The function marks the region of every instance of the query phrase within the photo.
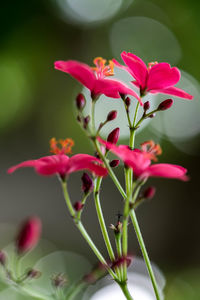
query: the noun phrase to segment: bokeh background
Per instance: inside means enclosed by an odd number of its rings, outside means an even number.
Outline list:
[[[75,96],[83,89],[75,80],[53,68],[54,61],[73,59],[83,61],[91,65],[94,57],[100,56],[110,59],[114,57],[120,60],[120,53],[124,50],[133,52],[147,63],[153,61],[166,61],[179,67],[183,73],[179,86],[194,95],[193,101],[174,98],[174,106],[168,111],[161,113],[145,125],[137,134],[137,144],[151,138],[160,143],[164,150],[159,162],[177,163],[188,168],[191,180],[186,183],[171,180],[151,179],[150,184],[156,185],[157,191],[154,199],[138,209],[138,217],[151,259],[159,265],[167,278],[166,292],[168,299],[200,299],[199,281],[200,277],[200,244],[199,233],[200,227],[199,208],[199,161],[200,105],[199,94],[200,90],[199,79],[200,75],[199,54],[200,41],[199,37],[200,23],[199,14],[200,2],[193,0],[146,1],[140,0],[35,0],[22,1],[5,1],[1,4],[0,19],[0,131],[1,138],[0,157],[1,174],[0,185],[1,196],[0,215],[1,230],[0,243],[2,248],[12,239],[17,225],[29,215],[38,215],[43,223],[43,237],[60,250],[70,250],[83,255],[95,264],[96,259],[74,226],[67,212],[60,187],[56,178],[37,177],[31,169],[21,170],[11,176],[6,175],[7,168],[21,161],[47,155],[49,150],[48,140],[52,137],[62,138],[70,137],[75,140],[74,154],[80,152],[93,154],[93,150],[76,121]],[[116,222],[116,213],[122,209],[121,199],[109,178],[104,181],[102,195],[102,204],[107,225]],[[110,109],[119,109],[120,114],[118,119],[121,129],[121,142],[126,142],[128,131],[120,101],[102,98],[98,104],[97,120],[102,120]],[[83,220],[92,237],[106,256],[106,252],[96,218],[93,200],[89,200],[83,215]],[[81,194],[80,173],[70,177],[70,191],[75,202]],[[130,249],[136,256],[141,254],[132,228],[130,228]],[[153,107],[167,97],[159,96],[147,96],[145,100],[150,100]],[[125,74],[116,69],[116,76],[127,82],[130,78]],[[103,133],[104,138],[117,124],[115,120],[110,127],[106,127]],[[123,170],[118,166],[117,174],[123,183]]]

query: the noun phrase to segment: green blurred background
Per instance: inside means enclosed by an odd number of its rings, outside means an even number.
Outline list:
[[[199,1],[173,0],[166,1],[120,0],[32,0],[22,1],[5,1],[1,4],[0,17],[0,114],[1,154],[0,158],[1,172],[0,188],[1,194],[0,219],[1,224],[17,224],[27,216],[37,214],[43,222],[43,236],[61,249],[71,250],[82,254],[95,263],[96,259],[74,226],[66,210],[59,184],[55,178],[43,178],[35,175],[32,170],[22,170],[12,176],[5,174],[8,167],[21,161],[36,158],[48,154],[48,142],[51,137],[63,138],[70,137],[75,140],[74,152],[93,153],[90,143],[86,140],[83,132],[76,122],[74,99],[82,87],[74,80],[62,73],[54,70],[53,61],[73,59],[83,61],[91,65],[94,57],[101,56],[107,59],[115,58],[120,59],[120,52],[124,50],[133,52],[139,56],[147,63],[151,61],[166,61],[182,69],[182,79],[179,86],[195,96],[192,102],[177,98],[171,110],[161,114],[148,123],[146,127],[138,133],[138,143],[147,139],[153,138],[162,145],[164,152],[159,161],[181,164],[188,169],[191,180],[186,183],[169,180],[153,179],[149,182],[157,187],[155,199],[138,209],[138,217],[151,259],[157,263],[167,276],[168,282],[166,290],[169,299],[200,299],[199,281],[200,277],[200,246],[199,231],[200,227],[199,208],[199,144],[200,122],[199,79],[200,75],[199,58],[200,41],[199,36],[200,22],[199,13],[200,5]],[[116,221],[116,213],[122,209],[120,196],[110,180],[106,179],[103,185],[102,202],[107,225]],[[94,204],[91,198],[83,215],[84,223],[97,244],[106,255],[94,208]],[[108,100],[103,98],[99,104],[97,118],[101,119],[110,109],[121,107],[118,100]],[[80,196],[80,173],[70,177],[71,191],[74,201]],[[137,255],[141,255],[133,231],[130,227],[130,251]],[[127,125],[121,116],[122,142],[126,142],[127,132]],[[146,98],[152,102],[152,107],[167,97],[160,96]],[[118,123],[115,123],[104,131],[104,137]],[[123,182],[123,171],[119,166],[117,173]],[[1,234],[1,247],[5,242],[5,234]],[[119,77],[126,81],[125,75],[120,73]]]

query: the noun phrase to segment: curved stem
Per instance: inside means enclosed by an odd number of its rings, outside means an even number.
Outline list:
[[[156,297],[157,300],[161,300],[160,294],[159,291],[155,277],[151,264],[146,248],[144,242],[139,226],[136,216],[135,211],[133,210],[131,210],[130,214],[131,218],[136,234],[141,250],[147,267],[152,283]]]
[[[67,189],[67,185],[65,181],[62,181],[62,185],[64,197],[68,208],[70,213],[74,220],[74,222],[76,226],[79,230],[84,238],[87,242],[101,263],[106,266],[109,273],[114,279],[118,279],[116,275],[111,268],[107,265],[106,261],[95,245],[85,229],[82,223],[79,219],[76,218],[76,215],[69,196]]]
[[[130,293],[127,286],[127,283],[123,284],[125,283],[121,284],[120,285],[121,289],[127,300],[133,300],[133,298]]]
[[[116,261],[115,260],[115,256],[112,247],[107,230],[104,219],[103,214],[101,207],[99,195],[100,191],[100,186],[102,181],[102,177],[98,177],[95,184],[94,193],[95,204],[98,218],[100,225],[100,226],[105,243],[108,251],[109,256],[112,262]]]

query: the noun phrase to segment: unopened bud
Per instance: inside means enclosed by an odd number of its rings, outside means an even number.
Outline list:
[[[67,283],[67,279],[65,275],[66,274],[60,274],[62,273],[58,274],[54,276],[53,275],[52,282],[53,286],[57,288],[61,288],[65,286]]]
[[[117,115],[117,111],[115,110],[113,110],[109,112],[107,116],[107,121],[111,121],[115,119],[116,119]]]
[[[37,244],[39,240],[41,232],[41,222],[39,218],[37,217],[30,217],[22,226],[17,237],[16,241],[16,245],[17,253],[19,254],[23,254],[28,251],[32,250]]]
[[[151,186],[149,187],[144,191],[143,196],[144,198],[149,199],[153,198],[155,194],[156,190],[155,187]]]
[[[84,125],[83,123],[85,130],[87,128],[88,124],[90,121],[90,117],[88,114],[88,116],[84,118]]]
[[[41,272],[37,270],[33,269],[30,269],[27,273],[27,278],[34,279],[36,279],[40,277],[41,276]]]
[[[146,101],[143,106],[144,111],[147,112],[145,111],[149,110],[150,106],[150,102],[148,101]]]
[[[113,144],[116,144],[119,138],[120,129],[118,128],[116,128],[112,131],[111,131],[107,138],[107,142],[109,142]]]
[[[109,163],[112,168],[114,168],[118,166],[120,162],[120,160],[116,159],[113,160]]]
[[[128,109],[131,103],[131,99],[128,97],[126,97],[125,102],[125,103],[127,107]]]
[[[85,194],[86,194],[91,191],[93,190],[93,181],[87,173],[83,173],[82,178],[81,176],[82,184],[82,189]]]
[[[150,115],[149,114],[149,118],[153,118],[157,115],[154,113]]]
[[[169,109],[173,104],[173,100],[171,99],[167,99],[165,100],[159,104],[158,108],[156,109],[159,110],[163,111]]]
[[[0,264],[3,266],[5,266],[6,260],[6,255],[4,251],[0,250]]]
[[[77,201],[76,203],[75,201],[74,208],[77,212],[82,210],[84,206],[84,204],[79,201]]]
[[[84,95],[81,93],[76,97],[76,105],[78,110],[82,111],[85,106],[86,102]]]

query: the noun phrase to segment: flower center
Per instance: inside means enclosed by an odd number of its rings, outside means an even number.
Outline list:
[[[54,154],[70,154],[72,153],[71,149],[74,145],[74,141],[71,138],[61,139],[57,141],[55,138],[52,138],[50,141],[50,152]]]
[[[157,157],[155,157],[162,154],[162,150],[159,144],[154,144],[156,143],[152,140],[148,140],[150,141],[147,141],[141,144],[141,149],[142,151],[147,153],[151,155],[150,156],[149,158],[152,160],[157,161]]]
[[[156,61],[154,62],[152,62],[148,63],[148,68],[147,66],[148,71],[155,65],[159,63]]]
[[[97,78],[97,79],[104,78],[108,76],[113,76],[114,74],[114,65],[113,61],[109,60],[109,64],[107,66],[106,64],[106,60],[101,57],[98,57],[93,60],[93,61],[96,67],[92,67],[92,69],[94,72]]]

